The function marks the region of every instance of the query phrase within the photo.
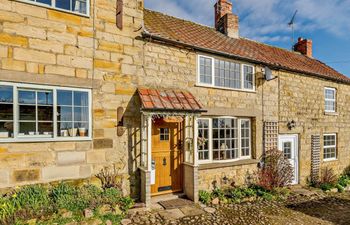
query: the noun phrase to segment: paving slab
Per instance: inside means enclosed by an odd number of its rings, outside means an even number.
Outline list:
[[[166,210],[158,212],[161,217],[165,220],[176,220],[181,218],[185,216],[185,214],[179,209],[168,209],[170,210]]]
[[[204,213],[204,211],[198,208],[189,206],[186,206],[179,209],[183,212],[184,215],[185,213],[185,216],[195,216],[200,215]]]

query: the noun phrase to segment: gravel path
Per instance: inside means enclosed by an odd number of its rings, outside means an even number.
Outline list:
[[[340,194],[315,194],[307,196],[301,195],[294,195],[285,202],[264,201],[256,202],[248,202],[239,204],[219,205],[209,207],[197,205],[193,206],[193,210],[179,208],[170,211],[159,208],[147,211],[143,210],[132,210],[129,214],[130,224],[137,225],[199,225],[271,225],[327,225],[333,224],[342,225],[346,225],[350,224],[350,192]]]

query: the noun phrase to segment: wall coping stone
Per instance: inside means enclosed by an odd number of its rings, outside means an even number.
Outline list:
[[[215,169],[219,168],[230,167],[244,165],[254,164],[258,164],[259,160],[255,159],[250,159],[246,160],[242,160],[230,162],[222,163],[218,163],[200,164],[199,166],[199,170]]]

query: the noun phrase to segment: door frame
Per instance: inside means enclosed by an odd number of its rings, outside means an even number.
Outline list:
[[[280,134],[278,137],[278,150],[282,151],[281,146],[281,141],[284,139],[292,139],[294,142],[294,147],[295,161],[294,170],[295,177],[292,183],[290,184],[295,185],[299,184],[299,175],[300,177],[299,170],[299,160],[300,162],[299,155],[299,148],[300,150],[299,143],[299,135],[297,134]]]
[[[152,192],[152,183],[150,189],[151,197],[173,193],[182,192],[184,188],[183,185],[184,185],[183,181],[184,173],[183,165],[184,161],[184,156],[183,145],[182,143],[179,149],[178,147],[178,152],[180,159],[180,164],[178,165],[180,169],[180,173],[178,178],[180,183],[181,189],[170,190],[159,192]],[[184,130],[183,132],[184,123],[182,122],[176,121],[173,121],[169,122],[164,122],[166,123],[173,124],[171,123],[177,124],[178,131],[180,135],[179,138],[180,136],[181,143],[183,142],[184,138]],[[160,125],[155,125],[152,121],[151,136],[151,145],[152,143],[151,155],[152,163],[153,161],[153,145],[154,147],[153,138],[153,133],[154,129],[166,128],[166,126]],[[171,132],[169,132],[169,138],[173,138]],[[154,181],[157,179],[157,175],[154,171],[155,180]],[[170,151],[170,160],[173,156]]]

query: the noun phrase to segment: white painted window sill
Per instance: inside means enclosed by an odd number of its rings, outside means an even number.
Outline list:
[[[215,86],[211,85],[201,84],[196,83],[198,84],[195,84],[195,87],[209,88],[221,90],[234,91],[242,92],[251,93],[256,93],[256,90],[255,89],[251,90],[247,89],[242,89],[228,88]]]

